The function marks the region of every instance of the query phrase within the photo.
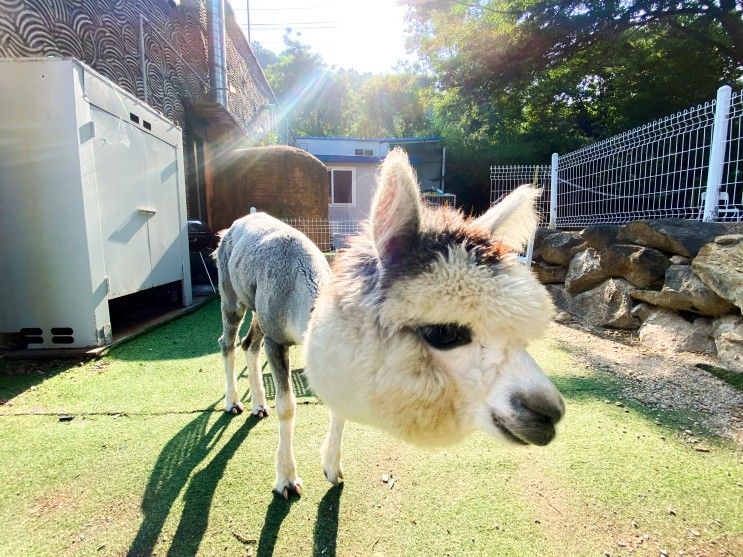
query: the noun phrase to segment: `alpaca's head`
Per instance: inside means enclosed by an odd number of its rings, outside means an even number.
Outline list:
[[[416,443],[443,444],[455,441],[474,429],[512,441],[545,445],[554,438],[556,424],[564,413],[564,404],[559,393],[525,349],[530,340],[543,335],[554,311],[548,292],[515,256],[535,231],[537,221],[533,205],[538,190],[524,185],[478,219],[467,219],[449,208],[432,209],[422,205],[416,180],[404,151],[395,150],[385,159],[372,205],[369,231],[352,242],[350,249],[338,258],[332,290],[334,301],[324,303],[317,320],[332,319],[333,312],[371,316],[357,335],[363,335],[363,345],[354,348],[369,354],[370,411],[379,413],[374,422]]]

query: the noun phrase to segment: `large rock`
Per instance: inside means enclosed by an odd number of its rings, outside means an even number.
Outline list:
[[[726,232],[726,227],[722,224],[680,219],[659,219],[657,220],[646,220],[629,223],[623,226],[618,235],[618,240],[623,243],[632,243],[688,257],[694,257],[702,246],[710,242],[716,237]]]
[[[557,265],[552,265],[542,262],[535,262],[532,267],[533,272],[539,281],[543,284],[551,284],[564,283],[567,271],[565,267]]]
[[[712,326],[709,320],[699,318],[691,323],[676,313],[666,309],[657,309],[646,318],[638,331],[639,339],[642,343],[653,347],[675,352],[679,351],[715,354],[716,350],[712,334]]]
[[[728,368],[739,373],[743,373],[743,318],[739,315],[731,315],[716,319],[713,323],[713,331],[714,339],[718,355],[722,363]]]
[[[721,297],[743,310],[743,234],[719,236],[715,242],[705,245],[699,252],[692,262],[692,268],[705,284]]]
[[[547,228],[538,228],[535,234],[534,244],[532,257],[535,262],[541,259],[541,246],[543,242],[546,238],[550,236],[561,232],[560,230]]]
[[[617,238],[620,228],[618,225],[590,225],[580,232],[580,236],[588,246],[599,252],[604,249],[616,243]]]
[[[642,288],[646,288],[662,281],[665,275],[666,270],[670,265],[670,260],[657,250],[640,246],[624,244],[618,244],[604,249],[599,254],[602,268],[607,276],[626,279],[636,286]]]
[[[661,291],[645,290],[635,290],[632,294],[633,298],[661,307],[677,310],[691,311],[704,316],[718,316],[728,313],[734,306],[719,296],[704,284],[688,265],[671,265],[666,271],[664,284]]]
[[[596,286],[606,280],[607,276],[601,267],[599,255],[594,248],[589,248],[575,255],[571,261],[565,279],[565,287],[570,294],[575,295],[590,289]]]
[[[572,314],[579,320],[593,326],[600,326],[623,329],[636,329],[641,322],[631,315],[633,303],[630,294],[634,287],[626,281],[621,279],[609,279],[597,287],[573,297],[572,302]]]
[[[546,262],[567,267],[574,255],[586,247],[578,232],[565,232],[563,231],[550,235],[543,240],[540,247],[541,257]]]
[[[659,308],[655,307],[645,303],[639,303],[632,308],[631,313],[632,316],[637,318],[641,321],[644,321],[651,314]]]
[[[566,291],[565,287],[561,285],[550,284],[545,286],[552,297],[554,303],[559,313],[565,312],[570,313],[572,312],[572,296]]]

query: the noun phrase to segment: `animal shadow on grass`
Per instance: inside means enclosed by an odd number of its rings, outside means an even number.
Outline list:
[[[289,500],[285,500],[278,495],[274,494],[266,512],[263,526],[261,530],[256,553],[256,557],[271,557],[274,553],[276,543],[281,525],[288,514],[292,506],[297,500],[296,496],[290,496]]]
[[[323,497],[318,507],[314,529],[313,542],[313,556],[335,557],[336,553],[338,526],[340,506],[340,498],[345,484],[341,483],[330,488]]]
[[[314,529],[313,556],[335,557],[336,553],[337,538],[340,504],[340,499],[343,489],[343,483],[331,487],[321,500],[318,507]],[[257,549],[257,557],[269,557],[273,556],[280,528],[284,520],[297,499],[293,496],[287,501],[275,494],[267,509],[263,527],[261,531]]]
[[[127,554],[131,556],[148,556],[152,554],[163,526],[176,499],[188,481],[193,470],[205,459],[224,433],[232,417],[223,413],[209,428],[209,420],[218,403],[214,402],[206,411],[201,413],[172,438],[162,450],[152,471],[144,494],[141,506],[144,518]],[[178,543],[179,554],[195,554],[205,530],[209,507],[217,484],[223,473],[229,459],[257,422],[256,418],[250,417],[211,461],[207,468],[193,477],[185,496],[185,506],[178,528],[174,543]],[[172,547],[168,554],[173,554],[176,548]]]
[[[209,512],[217,486],[223,475],[229,461],[255,425],[261,420],[257,417],[251,415],[247,419],[227,442],[211,460],[208,465],[192,477],[184,496],[184,508],[172,543],[168,551],[168,556],[196,555],[208,524]],[[218,420],[230,421],[228,415],[224,414]]]

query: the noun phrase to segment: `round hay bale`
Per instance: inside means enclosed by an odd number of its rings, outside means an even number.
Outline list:
[[[324,164],[306,151],[293,147],[280,145],[276,146],[256,147],[236,150],[218,159],[214,174],[212,197],[210,201],[210,223],[215,230],[227,229],[233,221],[249,213],[250,208],[254,207],[279,219],[328,219],[328,173]]]

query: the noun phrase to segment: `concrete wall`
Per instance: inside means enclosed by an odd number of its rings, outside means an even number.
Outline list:
[[[377,166],[370,164],[362,164],[360,165],[338,165],[339,168],[344,168],[353,167],[355,171],[356,186],[355,191],[356,196],[354,206],[330,206],[328,210],[329,218],[335,220],[341,219],[360,220],[368,218],[374,189],[377,170]],[[328,169],[334,168],[336,165],[329,164]]]

